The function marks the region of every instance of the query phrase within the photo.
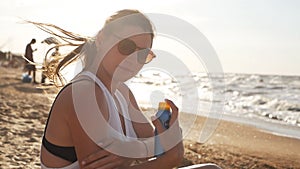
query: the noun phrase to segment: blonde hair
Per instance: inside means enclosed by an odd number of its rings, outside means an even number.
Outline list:
[[[42,30],[58,38],[64,42],[61,44],[57,44],[46,52],[46,57],[51,50],[58,47],[67,46],[74,46],[75,48],[74,50],[64,56],[57,57],[53,58],[50,62],[46,62],[43,68],[44,73],[56,86],[60,86],[64,85],[66,81],[60,72],[62,70],[74,61],[84,56],[84,68],[90,66],[93,62],[96,56],[97,50],[95,43],[95,38],[84,36],[79,35],[65,30],[55,25],[51,24],[42,23],[26,21],[35,25]],[[133,26],[139,27],[152,34],[152,40],[154,36],[154,29],[152,24],[150,20],[143,14],[139,10],[124,9],[117,12],[109,17],[105,22],[104,26],[98,33],[102,32],[106,35],[110,36],[112,32],[116,32],[124,27],[128,25]],[[120,22],[117,25],[112,22],[129,15],[135,15],[135,17],[129,17],[125,20]]]

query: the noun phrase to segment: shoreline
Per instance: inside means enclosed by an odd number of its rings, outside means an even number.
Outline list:
[[[198,115],[201,118],[209,118],[214,120],[215,121],[225,121],[239,124],[244,125],[255,128],[260,131],[278,136],[291,138],[298,139],[300,140],[300,126],[289,125],[279,121],[275,121],[271,122],[271,120],[267,121],[262,119],[252,118],[248,118],[239,116],[235,116],[228,114],[218,114],[216,115],[220,117],[217,117],[213,115],[199,115],[192,113],[184,112],[180,112],[179,115],[181,114],[185,115],[194,116],[195,119]],[[150,118],[151,114],[155,113],[156,109],[150,108],[141,107],[141,108],[146,114],[146,116]]]
[[[298,139],[300,139],[300,125],[298,128],[298,126],[286,124],[282,122],[278,121],[267,120],[254,118],[249,118],[245,117],[235,116],[227,114],[222,114],[220,120],[247,125],[251,127],[253,127],[257,129],[257,130],[261,130],[262,132],[271,133],[271,134],[280,136],[293,138]],[[206,116],[201,116],[204,117],[208,117]],[[215,118],[213,117],[212,117],[210,118]]]

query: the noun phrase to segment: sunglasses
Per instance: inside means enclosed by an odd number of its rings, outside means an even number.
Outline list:
[[[156,56],[151,50],[150,48],[144,48],[138,47],[134,41],[130,39],[126,38],[128,39],[121,40],[118,44],[118,49],[121,54],[127,56],[135,52],[137,52],[137,61],[141,64],[146,64],[152,61]]]

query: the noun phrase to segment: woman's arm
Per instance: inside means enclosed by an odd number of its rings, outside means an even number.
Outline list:
[[[140,141],[136,139],[129,139],[125,137],[112,128],[108,122],[109,117],[109,113],[108,107],[106,102],[106,98],[102,90],[91,81],[79,81],[81,82],[74,83],[64,95],[64,100],[73,101],[69,104],[73,104],[72,108],[67,113],[66,121],[68,122],[70,132],[72,136],[73,143],[75,147],[78,160],[82,168],[81,163],[84,157],[86,157],[91,154],[96,153],[103,148],[106,149],[102,151],[108,151],[115,153],[114,157],[118,156],[116,155],[128,156],[132,158],[126,158],[126,160],[133,160],[133,157],[141,157],[152,156],[154,147],[154,141]],[[104,147],[106,142],[111,142],[109,146]]]
[[[153,156],[154,154],[154,139],[153,137],[143,141],[128,138],[112,129],[110,125],[107,123],[109,116],[107,102],[106,104],[104,93],[92,83],[87,81],[84,81],[73,84],[70,96],[73,101],[74,109],[68,112],[69,114],[68,124],[70,129],[78,160],[82,168],[83,166],[82,162],[84,158],[91,154],[99,152],[100,150],[105,152],[110,157],[107,161],[112,161],[116,160],[116,163],[112,162],[105,164],[109,166],[113,165],[117,165],[120,160],[118,160],[117,156],[128,157],[125,159],[132,160]],[[161,138],[162,142],[163,143],[173,142],[168,139],[172,139],[171,135],[166,135],[166,138]],[[103,162],[103,159],[97,159],[96,161],[92,161],[93,164]],[[110,145],[103,147],[106,143],[111,141]],[[170,133],[176,133],[176,126],[174,132]],[[114,156],[108,154],[117,154]],[[171,156],[167,156],[169,160]],[[177,116],[173,117],[177,119]],[[101,149],[105,147],[105,150]],[[167,140],[169,141],[162,141]]]
[[[131,167],[131,169],[147,169],[156,168],[169,169],[173,168],[177,166],[182,162],[184,151],[184,149],[182,141],[181,129],[179,125],[178,118],[178,110],[177,106],[170,100],[166,99],[165,100],[170,106],[172,110],[172,115],[170,121],[170,127],[169,129],[165,129],[157,118],[153,117],[152,118],[152,122],[155,127],[156,128],[162,145],[167,151],[161,156],[160,156],[155,160],[144,163],[143,164]]]
[[[159,135],[162,145],[168,149],[170,148],[167,147],[171,147],[163,156],[161,156],[155,160],[151,161],[144,162],[144,163],[133,166],[121,167],[124,168],[142,169],[153,168],[161,168],[165,169],[172,168],[179,165],[180,164],[183,157],[183,147],[181,133],[177,118],[178,116],[178,110],[176,106],[171,101],[167,100],[166,101],[170,104],[173,111],[173,115],[170,122],[172,132],[165,132],[168,134],[163,134],[165,130],[160,123],[158,119],[153,119],[153,122],[152,122],[157,129],[159,134],[161,134],[160,137]],[[102,156],[101,157],[102,151],[93,154],[89,156],[85,159],[86,162],[92,164],[90,165],[86,165],[87,168],[94,168],[94,164],[89,162],[94,161],[101,160]],[[177,134],[180,133],[179,135]]]
[[[82,163],[83,159],[87,157],[88,155],[93,154],[101,150],[103,158],[95,162],[99,166],[110,168],[114,168],[123,164],[124,160],[115,155],[112,154],[106,151],[98,145],[88,136],[86,132],[82,127],[78,118],[78,114],[83,113],[81,109],[85,109],[86,117],[93,116],[88,112],[92,111],[92,103],[94,102],[93,98],[90,93],[86,92],[87,88],[89,90],[93,89],[96,93],[96,97],[104,101],[99,102],[97,106],[101,111],[102,115],[104,119],[108,119],[108,112],[104,97],[103,92],[94,86],[91,82],[87,81],[81,81],[83,82],[78,82],[72,85],[66,93],[65,99],[70,100],[73,105],[72,107],[73,109],[67,112],[67,118],[66,120],[68,124],[70,132],[72,136],[73,143],[76,151],[77,158],[81,168],[84,167]],[[97,131],[99,135],[105,135],[105,132],[101,131]],[[83,106],[81,107],[75,106],[75,104],[79,104]],[[82,97],[76,101],[76,97]],[[104,142],[103,142],[103,144],[109,144]]]

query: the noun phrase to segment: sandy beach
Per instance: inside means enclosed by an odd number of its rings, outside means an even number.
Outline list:
[[[205,118],[201,117],[197,117],[196,121],[184,141],[185,147],[185,158],[181,166],[210,162],[215,163],[225,169],[238,169],[243,168],[247,169],[254,168],[300,168],[300,140],[291,138],[274,135],[257,129],[253,127],[226,121],[221,121],[213,135],[205,144],[197,143],[197,139]],[[0,121],[1,129],[0,133],[1,137],[0,150],[0,168],[40,168],[39,153],[40,151],[41,139],[48,114],[51,104],[58,90],[54,87],[37,84],[22,83],[21,79],[22,73],[22,69],[0,68]],[[182,114],[181,118],[188,121],[191,115]]]

